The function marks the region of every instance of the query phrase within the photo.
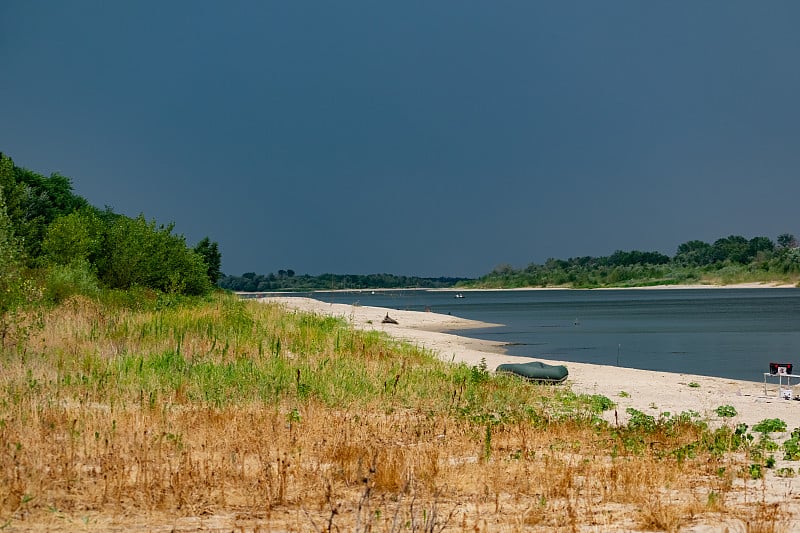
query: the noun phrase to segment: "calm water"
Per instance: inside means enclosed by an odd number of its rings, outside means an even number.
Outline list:
[[[428,307],[433,311],[503,325],[499,327],[457,331],[459,335],[505,342],[508,354],[538,358],[603,364],[673,372],[680,372],[761,381],[770,361],[791,362],[800,370],[800,289],[673,289],[657,290],[468,291],[461,299],[446,291],[419,291],[331,293],[319,292],[309,296],[328,302],[368,305],[422,311]]]

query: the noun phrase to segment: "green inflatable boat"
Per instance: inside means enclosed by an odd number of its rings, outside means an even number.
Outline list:
[[[548,383],[554,384],[564,382],[568,376],[568,369],[563,365],[549,365],[537,361],[533,362],[516,364],[502,364],[497,367],[496,372],[509,373],[519,376],[533,382]]]

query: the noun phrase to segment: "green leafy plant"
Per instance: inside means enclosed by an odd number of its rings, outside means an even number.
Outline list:
[[[783,420],[776,418],[771,419],[765,419],[753,426],[753,431],[764,434],[768,433],[777,432],[781,432],[786,431],[786,424]]]
[[[795,461],[800,460],[800,428],[795,428],[792,432],[790,438],[783,443],[784,457],[785,460],[790,460]]]
[[[479,364],[471,367],[471,381],[476,384],[486,382],[490,377],[490,375],[485,358],[482,358]]]
[[[642,430],[646,432],[651,432],[655,429],[656,425],[655,417],[646,414],[633,408],[627,408],[625,412],[631,416],[628,423],[628,427],[633,430]]]
[[[601,395],[592,395],[588,397],[588,401],[591,411],[595,413],[600,413],[611,409],[615,407],[615,403],[605,396]]]
[[[717,407],[715,411],[718,416],[724,418],[730,418],[734,417],[738,415],[738,413],[734,407],[730,405],[722,405]]]

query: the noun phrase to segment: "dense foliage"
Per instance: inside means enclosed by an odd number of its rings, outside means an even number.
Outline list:
[[[263,275],[252,272],[245,273],[240,276],[230,276],[222,275],[218,283],[220,287],[234,291],[255,292],[280,291],[299,291],[349,289],[391,288],[411,288],[415,287],[436,288],[454,287],[459,282],[469,281],[465,278],[446,277],[430,278],[387,274],[349,275],[323,274],[318,276],[305,275],[297,275],[291,270],[279,270],[277,274],[273,273]]]
[[[0,152],[0,290],[0,314],[6,321],[10,312],[27,302],[43,297],[47,300],[57,302],[73,294],[95,295],[102,289],[144,289],[173,294],[200,295],[210,292],[219,275],[220,257],[217,245],[206,238],[193,249],[188,247],[183,236],[174,234],[172,225],[162,225],[146,220],[143,215],[133,218],[91,206],[88,201],[74,193],[70,179],[56,172],[48,177],[15,165],[11,159]]]
[[[796,283],[800,277],[800,249],[794,236],[787,233],[779,236],[776,244],[768,238],[761,236],[750,239],[736,235],[718,239],[711,244],[698,240],[689,241],[680,245],[672,258],[658,252],[618,251],[607,257],[578,257],[565,260],[549,259],[543,264],[533,263],[522,269],[515,269],[509,265],[500,265],[489,274],[463,285],[479,287],[546,287],[550,286],[584,288],[612,286],[616,287],[705,282],[728,283],[751,281],[775,281]]]

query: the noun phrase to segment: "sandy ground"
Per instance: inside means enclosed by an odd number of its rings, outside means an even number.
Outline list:
[[[611,423],[617,416],[620,423],[625,423],[628,417],[625,411],[629,407],[656,416],[666,412],[674,414],[693,410],[713,425],[725,422],[715,413],[717,406],[728,405],[735,407],[738,415],[726,423],[732,424],[745,423],[751,426],[766,418],[779,418],[786,422],[789,431],[800,426],[800,401],[781,399],[777,379],[769,378],[766,390],[761,376],[753,376],[754,381],[743,381],[687,374],[648,371],[622,367],[544,360],[547,364],[565,364],[569,371],[569,378],[563,386],[570,387],[577,393],[605,395],[617,404],[617,410],[605,414]],[[499,364],[526,362],[536,360],[503,354],[502,343],[467,338],[444,332],[492,325],[447,315],[433,313],[327,303],[308,298],[296,297],[268,297],[259,301],[280,303],[290,309],[345,318],[357,328],[382,331],[394,337],[433,351],[443,360],[478,365],[484,359],[489,370],[494,370]],[[387,314],[399,323],[385,324],[381,321]],[[774,436],[779,440],[788,437],[788,433]],[[800,386],[793,388],[793,393],[800,394]]]

